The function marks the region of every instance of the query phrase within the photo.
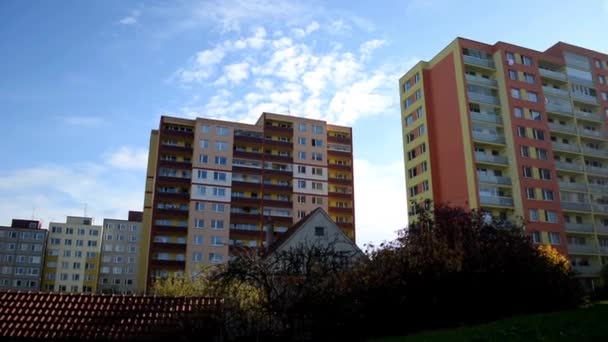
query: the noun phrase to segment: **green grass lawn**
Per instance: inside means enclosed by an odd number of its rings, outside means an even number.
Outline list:
[[[588,307],[567,311],[515,317],[486,324],[447,330],[443,330],[421,333],[416,335],[388,338],[381,341],[385,342],[398,341],[581,341],[608,341],[608,302],[601,302]]]

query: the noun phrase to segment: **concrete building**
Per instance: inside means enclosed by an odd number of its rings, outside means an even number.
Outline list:
[[[32,291],[38,291],[40,290],[47,231],[42,229],[39,221],[13,219],[10,227],[4,227],[0,226],[0,291],[9,290]]]
[[[137,273],[146,271],[138,266],[142,254],[141,250],[149,246],[142,246],[142,212],[129,211],[128,220],[110,219],[104,219],[103,226],[103,233],[101,249],[101,263],[99,269],[99,281],[97,291],[102,293],[125,294],[143,293],[145,289],[139,282],[140,278]]]
[[[88,293],[95,292],[97,288],[101,245],[102,227],[93,225],[93,219],[89,217],[78,217],[68,216],[65,223],[49,222],[49,231],[42,285],[42,290],[47,291],[72,292],[81,292]]]
[[[465,39],[457,38],[429,62],[420,61],[399,80],[407,192],[410,200],[419,202],[425,199],[472,208],[480,208],[496,217],[511,220],[523,217],[528,232],[535,243],[550,244],[569,256],[575,269],[583,277],[595,277],[602,266],[608,264],[608,136],[606,130],[608,111],[608,55],[560,42],[543,52],[502,42],[491,45]]]
[[[159,130],[153,131],[151,135],[143,224],[146,235],[143,240],[150,245],[148,260],[148,280],[154,277],[164,277],[170,273],[195,272],[204,265],[227,262],[229,255],[229,246],[261,247],[265,238],[264,227],[271,221],[275,233],[279,234],[317,207],[325,209],[350,239],[355,239],[352,151],[352,128],[327,124],[323,121],[269,113],[263,113],[255,125],[199,118],[191,120],[162,116]]]

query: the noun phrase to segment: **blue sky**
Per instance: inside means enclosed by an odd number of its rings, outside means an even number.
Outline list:
[[[0,224],[9,224],[11,218],[37,218],[47,222],[65,219],[65,215],[81,215],[84,208],[100,223],[104,217],[124,218],[128,209],[142,209],[149,132],[162,114],[189,117],[209,117],[253,123],[263,110],[325,119],[331,122],[353,126],[355,138],[355,183],[358,244],[394,238],[394,232],[406,224],[405,192],[397,81],[418,59],[429,59],[457,36],[493,43],[499,40],[543,50],[559,40],[608,53],[605,24],[608,20],[608,1],[503,1],[499,2],[423,0],[381,1],[311,1],[303,2],[263,0],[237,1],[4,1],[0,3],[0,116],[4,128],[0,138],[0,152],[4,158],[0,172]],[[384,203],[374,200],[378,193],[390,200]]]

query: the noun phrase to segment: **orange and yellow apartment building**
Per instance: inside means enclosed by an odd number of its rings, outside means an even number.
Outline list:
[[[405,166],[408,199],[418,202],[429,199],[435,202],[480,209],[506,220],[524,219],[527,232],[535,243],[550,244],[569,257],[575,270],[583,277],[593,279],[608,261],[608,134],[606,129],[608,118],[608,55],[560,42],[543,52],[502,42],[490,45],[458,37],[428,62],[420,61],[399,80]]]
[[[267,238],[266,232],[271,226],[273,234],[279,235],[316,208],[322,207],[346,234],[355,241],[352,128],[328,124],[323,121],[264,112],[255,124],[248,124],[200,118],[194,120],[163,116],[158,130],[153,130],[151,134],[143,220],[143,246],[151,246],[141,251],[148,254],[141,259],[139,266],[148,270],[142,273],[141,283],[172,274],[194,274],[205,266],[226,262],[236,247],[263,247]]]

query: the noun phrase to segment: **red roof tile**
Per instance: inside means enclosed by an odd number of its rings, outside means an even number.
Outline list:
[[[210,337],[221,335],[222,301],[213,298],[193,297],[122,296],[110,295],[8,292],[0,292],[0,338],[57,339],[96,339],[119,340],[132,339],[143,340],[161,340],[171,337],[202,336]]]

